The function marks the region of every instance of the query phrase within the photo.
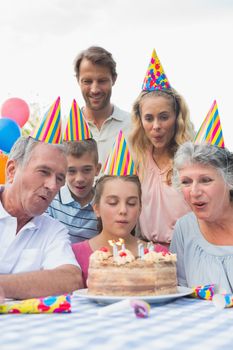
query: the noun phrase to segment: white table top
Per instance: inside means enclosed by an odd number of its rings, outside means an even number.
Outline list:
[[[136,318],[133,309],[105,316],[98,316],[97,311],[103,306],[80,297],[72,296],[72,312],[68,314],[22,314],[0,315],[0,350],[54,349],[59,350],[96,349],[122,350],[129,349],[154,349],[158,350],[169,349],[177,350],[204,349],[233,349],[233,307],[219,311],[215,308],[212,302],[184,297],[163,305],[157,304],[152,305],[149,317],[144,319]]]

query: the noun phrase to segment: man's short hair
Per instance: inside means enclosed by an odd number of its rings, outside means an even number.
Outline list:
[[[99,160],[98,154],[98,150],[96,141],[93,139],[86,139],[88,140],[76,141],[69,141],[64,143],[66,150],[66,154],[69,155],[70,155],[76,158],[80,158],[81,157],[85,154],[89,154],[93,159],[96,165],[98,164],[98,158]]]
[[[79,53],[74,62],[74,68],[77,79],[79,79],[79,74],[81,61],[84,59],[90,60],[92,64],[108,67],[114,80],[117,76],[116,67],[116,63],[112,56],[112,54],[105,49],[101,47],[97,46],[92,46]]]

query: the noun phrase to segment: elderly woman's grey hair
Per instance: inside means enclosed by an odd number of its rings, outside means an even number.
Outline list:
[[[16,140],[16,141],[12,147],[9,156],[8,155],[9,160],[14,160],[19,164],[17,165],[23,166],[27,164],[30,159],[33,149],[42,141],[38,141],[30,137],[21,137]],[[51,146],[56,147],[60,149],[62,153],[66,154],[65,150],[64,145],[60,144],[50,144]]]
[[[230,151],[225,148],[221,148],[213,145],[207,144],[195,144],[191,142],[187,142],[179,146],[174,158],[173,173],[172,183],[175,187],[179,189],[180,188],[179,171],[183,168],[188,164],[200,164],[213,167],[217,169],[222,176],[227,186],[229,186],[230,196],[231,201],[233,201],[233,155]]]

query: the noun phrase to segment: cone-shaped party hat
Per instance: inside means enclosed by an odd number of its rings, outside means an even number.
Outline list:
[[[152,53],[152,56],[147,70],[146,75],[143,82],[142,89],[143,90],[151,91],[156,90],[166,90],[171,88],[170,84],[166,76],[162,66],[158,57],[156,53],[155,48]]]
[[[81,110],[76,102],[74,98],[72,105],[67,123],[63,139],[65,141],[80,141],[92,138],[92,135],[87,123],[84,118],[82,114]]]
[[[194,142],[196,144],[204,143],[208,143],[212,145],[215,145],[221,148],[224,148],[224,141],[220,119],[217,104],[215,99],[209,111],[200,128],[195,137]]]
[[[121,130],[120,131],[118,135],[112,148],[112,150],[108,157],[104,166],[103,173],[106,175],[124,176],[131,175],[136,175],[136,169],[127,144],[124,136]]]
[[[48,143],[58,144],[62,142],[61,137],[61,114],[60,101],[60,97],[58,97],[56,101],[54,103],[45,114],[42,121],[38,125],[32,132],[30,136],[35,139],[43,142]]]

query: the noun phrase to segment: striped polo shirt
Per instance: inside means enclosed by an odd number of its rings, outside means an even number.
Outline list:
[[[67,185],[64,185],[60,190],[54,199],[51,203],[46,212],[48,214],[52,217],[57,219],[65,225],[69,231],[69,235],[71,243],[74,243],[89,239],[98,234],[97,227],[97,219],[92,206],[91,202],[82,207],[78,202],[74,200]]]

